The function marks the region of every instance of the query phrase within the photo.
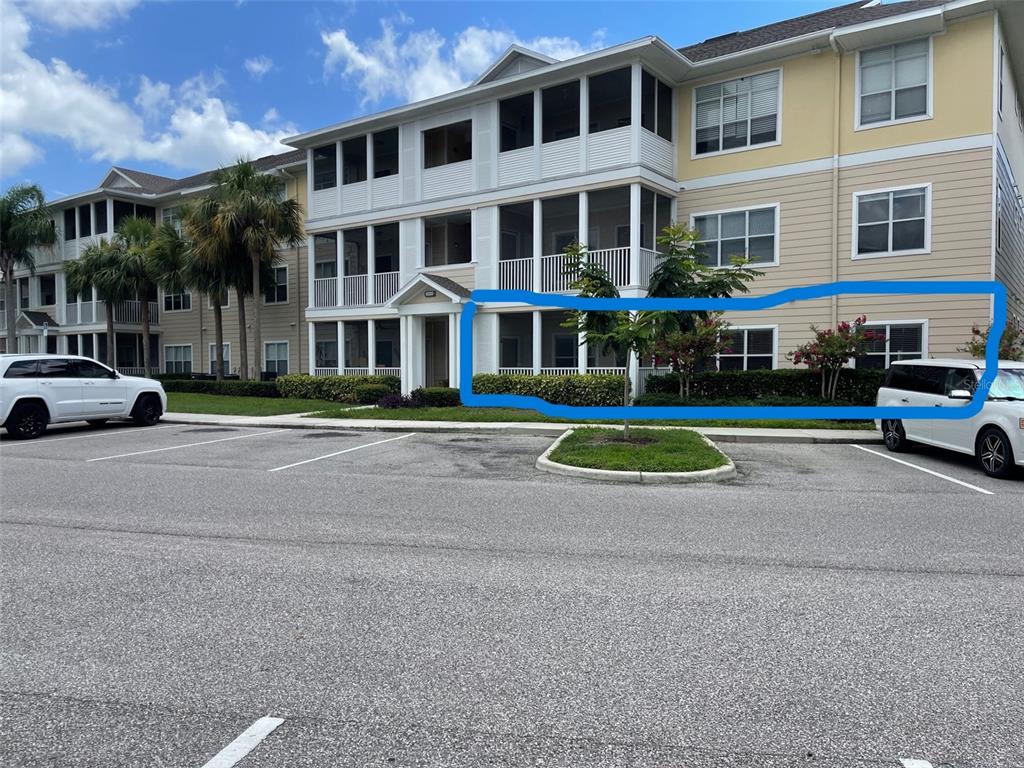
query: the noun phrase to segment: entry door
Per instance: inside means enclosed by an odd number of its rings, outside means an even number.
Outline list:
[[[70,359],[50,358],[40,360],[38,379],[40,393],[54,410],[54,418],[66,418],[79,416],[82,412],[82,386],[74,371],[73,363]]]
[[[424,328],[425,352],[424,356],[425,368],[425,380],[426,386],[441,386],[447,381],[449,372],[448,367],[448,316],[428,317],[424,319]]]
[[[123,378],[112,378],[113,371],[94,361],[82,360],[77,363],[78,377],[82,384],[82,411],[84,416],[108,417],[125,414],[126,410],[127,385]]]

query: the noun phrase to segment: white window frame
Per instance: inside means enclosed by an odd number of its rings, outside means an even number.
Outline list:
[[[288,264],[276,264],[270,268],[275,271],[281,269],[285,269],[285,278],[284,282],[287,298],[283,301],[266,301],[265,286],[261,286],[261,300],[264,305],[280,306],[289,304],[291,302],[290,279],[290,272]],[[274,282],[275,288],[281,283]]]
[[[928,36],[928,58],[926,92],[926,114],[875,122],[861,125],[861,57],[862,49],[857,49],[855,65],[854,122],[853,128],[854,132],[933,119],[934,75],[934,63],[933,36]],[[864,49],[868,51],[923,39],[919,36],[885,45],[868,47]]]
[[[768,69],[744,74],[727,78],[694,84],[691,89],[690,122],[690,154],[692,160],[754,150],[781,145],[783,134],[783,67],[774,67]],[[755,144],[712,152],[696,153],[697,89],[705,86],[721,84],[735,80],[755,77],[759,75],[768,73],[778,71],[777,102],[777,137],[775,141]],[[749,141],[749,123],[750,119],[748,114],[748,143]]]
[[[889,187],[871,190],[858,190],[853,193],[851,218],[852,218],[851,256],[852,260],[859,260],[929,254],[931,253],[932,207],[932,182],[928,182]],[[925,189],[924,215],[924,244],[923,248],[862,254],[858,254],[859,220],[859,210],[858,197],[876,194],[889,193],[916,189]],[[889,222],[889,243],[892,244],[892,218]]]
[[[873,330],[884,326],[886,339],[885,365],[882,370],[887,370],[892,363],[889,345],[891,337],[889,331],[890,326],[897,325],[919,325],[921,329],[921,357],[916,359],[928,359],[929,329],[929,319],[884,319],[882,320],[869,320],[863,327],[868,330]],[[856,368],[857,360],[851,360],[851,367]]]
[[[207,371],[209,375],[216,375],[215,364],[216,366],[216,343],[212,342],[208,344],[208,352],[209,354]],[[231,343],[225,341],[223,345],[225,349],[224,362],[226,370],[225,375],[231,372]]]
[[[291,372],[290,357],[290,342],[287,340],[270,340],[263,342],[262,365],[261,371],[267,371],[267,345],[272,344],[281,344],[285,345],[285,358],[289,371],[287,372]]]
[[[772,262],[752,263],[748,266],[754,269],[780,266],[780,247],[781,235],[780,231],[781,217],[781,205],[778,201],[773,203],[753,204],[735,208],[707,211],[692,212],[689,217],[689,229],[694,230],[696,217],[712,216],[735,213],[747,213],[751,211],[770,209],[774,209],[774,224],[775,230],[774,257]],[[748,253],[749,235],[749,215],[746,238],[747,246],[744,251]],[[727,268],[731,265],[715,265],[716,269],[721,269]],[[719,225],[719,242],[721,239],[721,230]]]
[[[173,313],[190,312],[192,309],[192,293],[190,290],[187,290],[175,293],[169,293],[165,291],[161,291],[161,295],[160,308],[163,313]],[[166,304],[166,299],[173,296],[187,296],[189,297],[189,304],[188,308],[176,309],[167,309]]]
[[[163,345],[163,360],[164,364],[163,368],[165,373],[186,373],[183,371],[167,371],[167,365],[168,361],[167,354],[167,350],[170,348],[182,349],[187,348],[189,353],[189,364],[190,370],[188,373],[195,373],[194,364],[193,345],[190,343],[184,343],[182,344],[167,344]],[[174,361],[178,362],[182,361]]]
[[[771,369],[774,370],[778,368],[779,348],[779,324],[765,324],[763,325],[743,325],[729,326],[726,332],[744,331],[771,330],[773,335]],[[749,346],[745,336],[744,343],[744,351],[743,355],[729,354],[724,355],[720,354],[716,354],[716,363],[720,371],[721,369],[720,364],[722,357],[731,358],[742,358],[743,362],[743,366],[742,371],[750,370],[747,365],[749,354],[748,350]],[[763,357],[764,355],[757,354],[752,356],[759,357]]]

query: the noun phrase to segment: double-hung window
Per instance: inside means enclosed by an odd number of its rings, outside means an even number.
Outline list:
[[[865,329],[877,332],[883,338],[877,338],[869,342],[866,348],[866,354],[855,363],[857,368],[886,369],[893,362],[898,360],[919,359],[924,357],[925,332],[923,323],[876,323],[867,325]]]
[[[191,310],[191,293],[186,291],[179,293],[165,293],[163,299],[164,312],[169,312],[186,311]]]
[[[189,343],[184,345],[166,345],[164,348],[164,367],[165,373],[188,374],[192,373],[192,347]]]
[[[228,375],[231,371],[230,348],[230,343],[223,343],[223,374]],[[212,343],[208,345],[209,351],[209,367],[208,372],[212,375],[216,375],[216,344]]]
[[[771,369],[775,367],[775,328],[730,328],[726,335],[727,347],[728,351],[720,353],[718,359],[720,370],[754,370]]]
[[[858,127],[869,127],[873,125],[927,117],[929,112],[930,40],[925,38],[917,40],[861,51],[858,56]]]
[[[272,268],[272,274],[273,280],[264,287],[264,303],[268,304],[279,303],[284,303],[288,301],[288,271],[287,266],[278,266]]]
[[[772,265],[778,263],[778,205],[752,209],[694,214],[692,227],[699,232],[700,238],[696,244],[702,263],[718,267],[728,267],[734,258],[748,258],[754,265]]]
[[[854,195],[854,258],[867,258],[890,255],[904,255],[929,252],[930,246],[929,218],[930,200],[930,187],[925,185],[859,193]]]
[[[696,88],[694,94],[695,117],[694,132],[694,155],[699,156],[775,143],[780,140],[779,114],[781,82],[781,69],[703,86]]]
[[[282,342],[268,342],[264,343],[264,370],[279,375],[284,375],[288,373],[289,365],[289,345],[287,341]]]

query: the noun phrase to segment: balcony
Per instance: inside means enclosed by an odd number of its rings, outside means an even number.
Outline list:
[[[126,301],[119,304],[114,307],[114,320],[115,324],[133,324],[138,325],[142,323],[142,313],[141,302],[137,301]],[[152,301],[148,302],[149,308],[149,320],[150,324],[159,324],[159,303]]]
[[[78,325],[101,324],[106,322],[106,312],[105,305],[100,301],[90,302],[70,303],[66,305],[64,325]],[[124,302],[116,306],[114,312],[114,320],[115,324],[141,325],[142,321],[140,301],[133,300]],[[159,325],[159,303],[151,301],[149,305],[150,325]]]
[[[341,279],[341,300],[339,304],[338,277],[314,278],[313,297],[313,308],[328,308],[370,306],[384,304],[391,300],[398,292],[400,272],[396,271],[373,274],[344,275]],[[368,293],[372,281],[373,294]]]

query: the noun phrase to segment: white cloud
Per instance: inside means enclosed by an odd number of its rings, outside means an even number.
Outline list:
[[[272,107],[264,113],[262,121],[265,124],[270,124],[278,122],[280,119],[280,115],[277,109]]]
[[[321,32],[321,38],[325,47],[324,70],[327,76],[339,71],[342,77],[354,81],[361,92],[363,105],[375,103],[392,96],[406,101],[416,101],[465,87],[511,45],[515,43],[557,59],[571,58],[601,47],[604,42],[604,30],[598,30],[587,43],[568,37],[539,37],[525,41],[509,31],[469,26],[450,43],[433,28],[398,32],[392,20],[382,19],[381,36],[356,43],[344,28]],[[395,21],[407,28],[413,20],[404,14]]]
[[[64,29],[89,28],[98,29],[119,18],[125,17],[138,4],[140,0],[23,0],[22,5],[26,13],[39,20],[48,26]]]
[[[293,124],[276,125],[272,130],[256,128],[232,115],[231,107],[216,95],[225,85],[220,73],[201,73],[175,86],[142,76],[134,100],[125,102],[116,90],[91,80],[86,74],[56,57],[45,63],[27,53],[31,25],[19,7],[6,3],[1,7],[4,32],[0,39],[0,147],[3,153],[3,176],[13,174],[42,158],[42,149],[32,140],[43,137],[61,140],[95,160],[119,163],[130,161],[159,161],[187,171],[212,167],[246,155],[254,157],[287,150],[280,139],[297,131]]]
[[[274,64],[273,60],[266,56],[261,55],[256,57],[246,59],[244,62],[244,67],[254,79],[259,80],[273,68]]]

